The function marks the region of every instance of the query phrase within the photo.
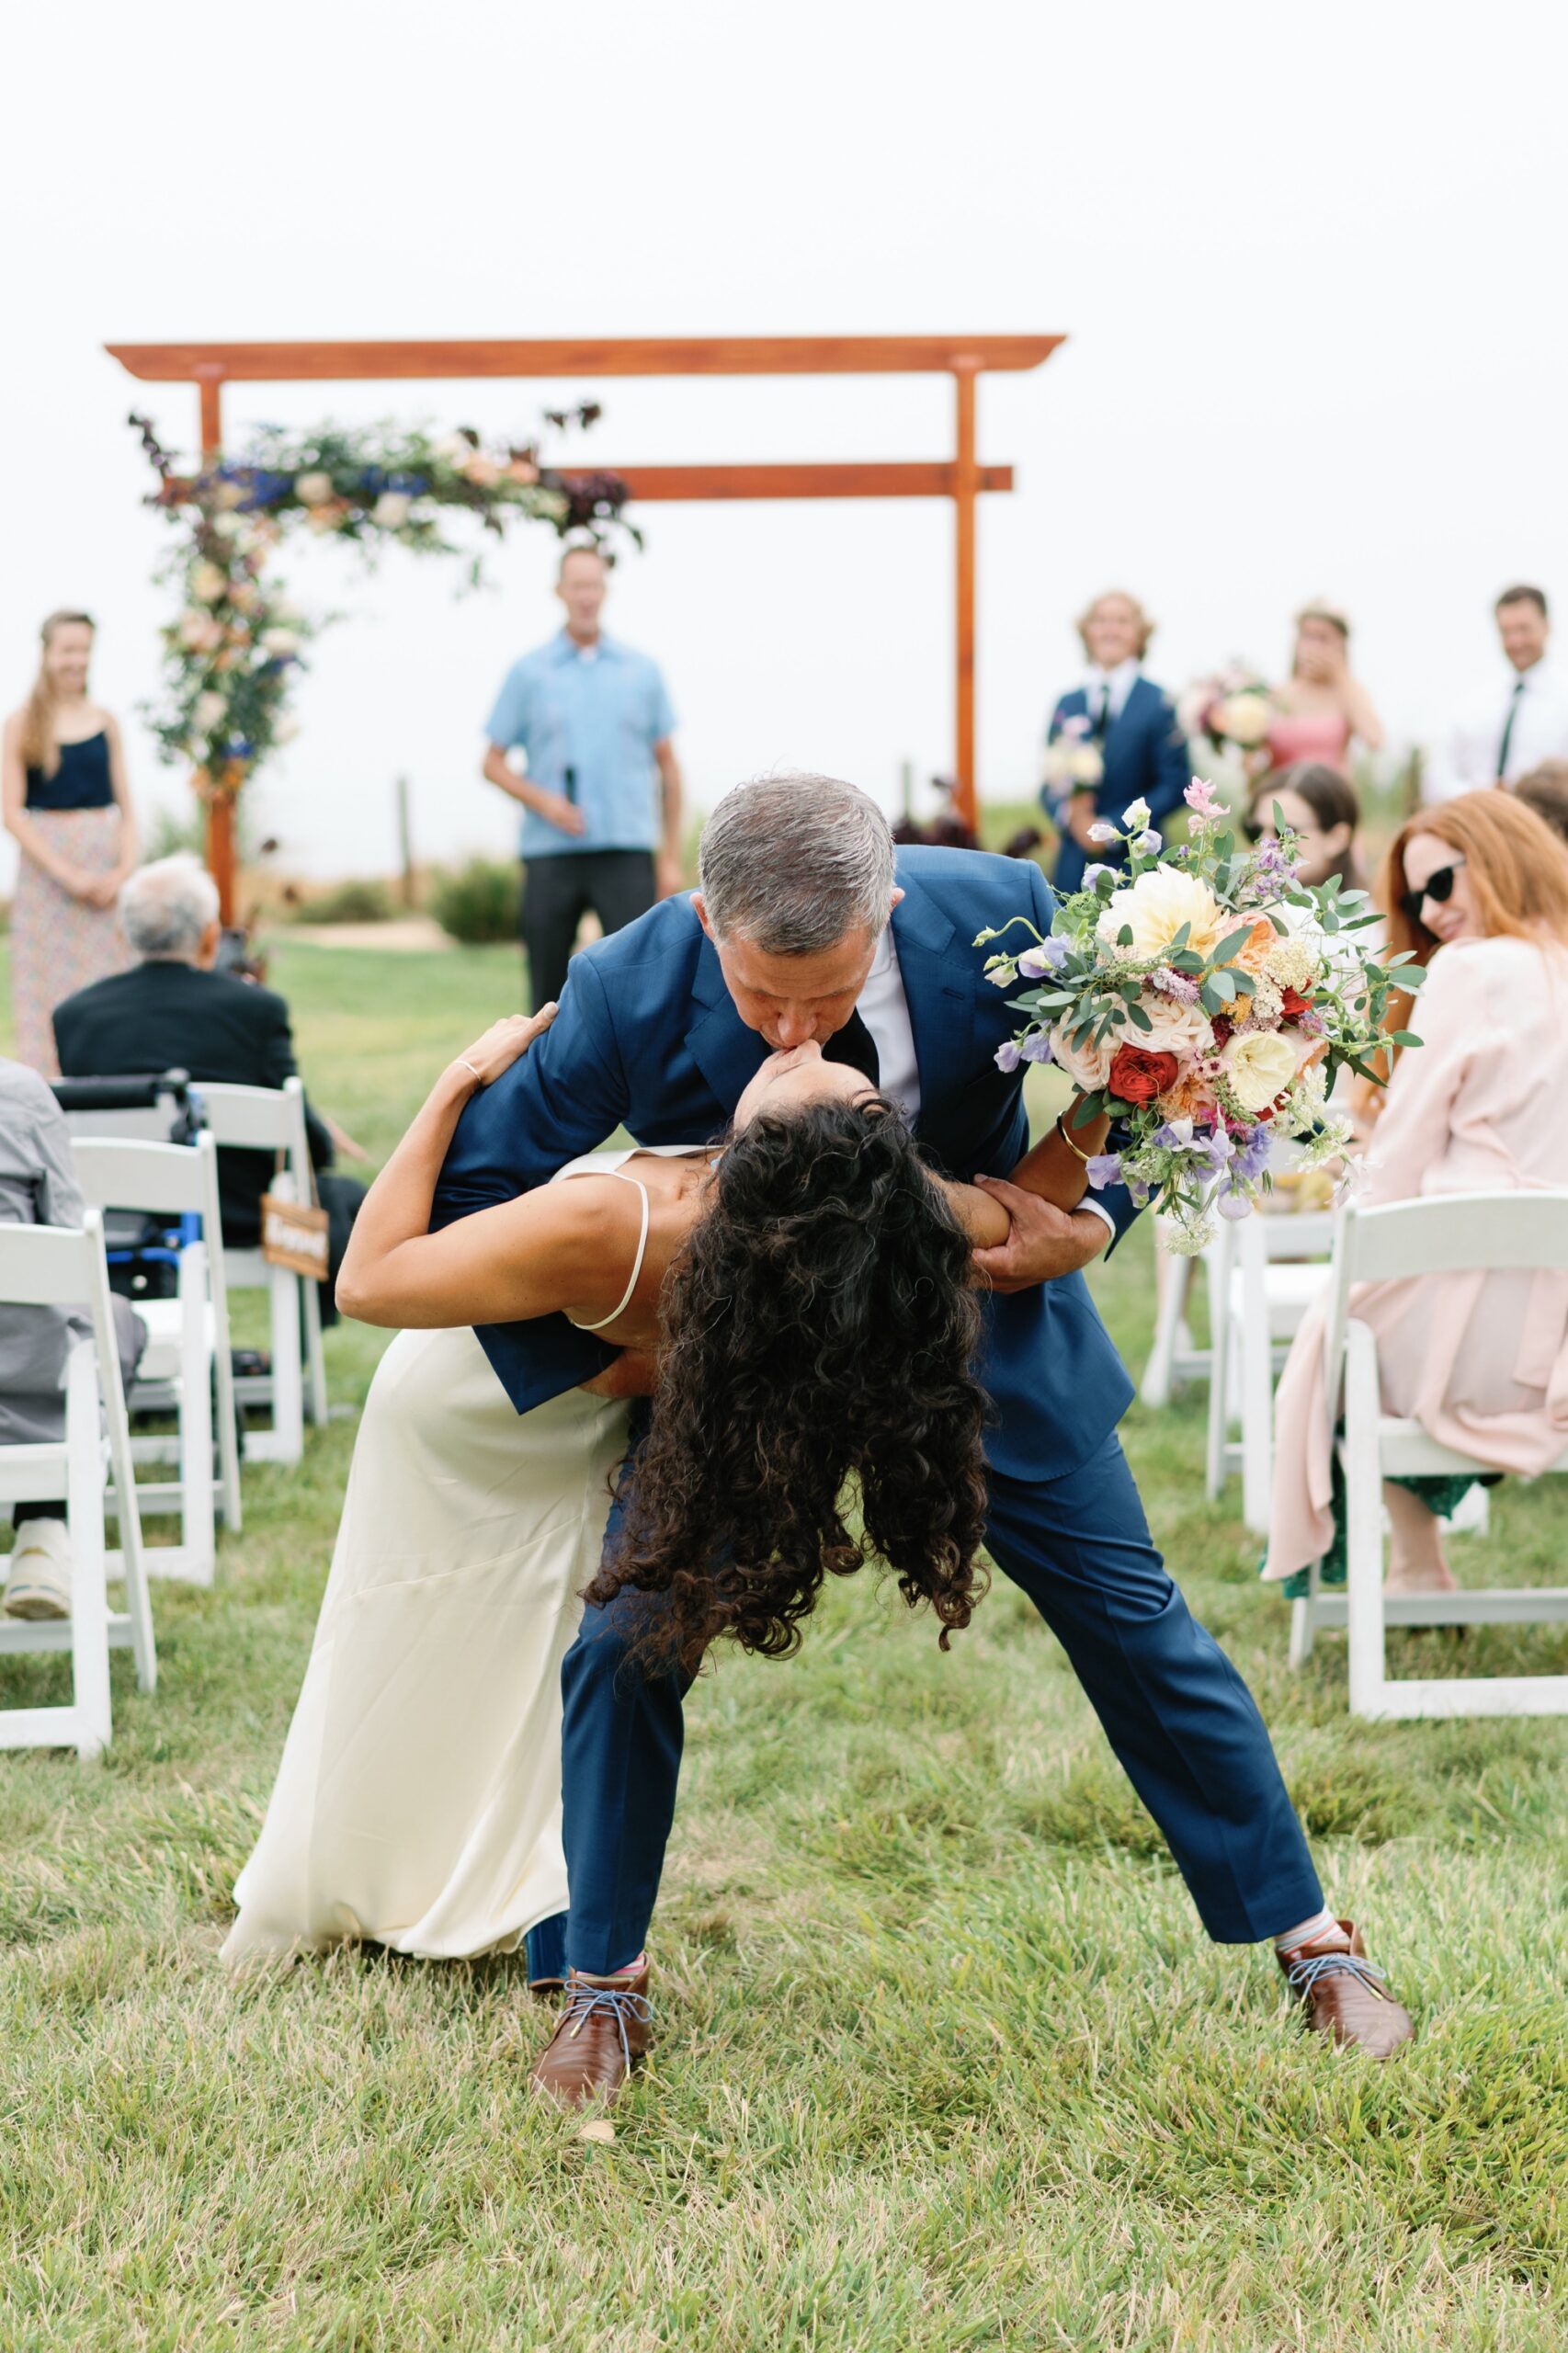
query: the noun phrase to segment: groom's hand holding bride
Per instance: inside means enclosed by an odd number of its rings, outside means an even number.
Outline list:
[[[1090,1209],[1069,1211],[1005,1180],[979,1175],[972,1180],[1006,1211],[1011,1222],[1007,1238],[994,1246],[973,1251],[974,1267],[994,1291],[1007,1295],[1083,1268],[1106,1247],[1111,1233],[1105,1219]]]

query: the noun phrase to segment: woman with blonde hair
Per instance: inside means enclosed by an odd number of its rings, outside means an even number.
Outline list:
[[[5,724],[0,760],[0,816],[20,850],[11,926],[12,992],[17,1057],[47,1077],[59,1074],[51,1017],[54,1006],[92,982],[128,968],[131,960],[119,930],[115,908],[119,887],[137,863],[137,841],[120,732],[113,715],[88,698],[88,675],[96,625],[84,612],[61,609],[43,621],[40,667],[28,700]]]
[[[1274,715],[1267,740],[1267,766],[1280,769],[1301,762],[1322,763],[1348,777],[1352,742],[1359,741],[1370,752],[1381,748],[1384,732],[1369,695],[1349,670],[1350,621],[1345,611],[1324,599],[1315,599],[1298,612],[1290,676],[1273,695]]]
[[[1399,1054],[1369,1156],[1364,1206],[1455,1193],[1557,1188],[1568,1182],[1568,851],[1540,818],[1506,792],[1468,793],[1410,818],[1390,848],[1384,884],[1391,949],[1412,950],[1428,971],[1412,1017],[1425,1043]],[[1568,1447],[1568,1276],[1528,1269],[1427,1275],[1358,1287],[1350,1311],[1374,1331],[1384,1411],[1417,1420],[1429,1436],[1500,1472],[1538,1475]],[[1343,1557],[1324,1387],[1324,1312],[1314,1309],[1297,1336],[1278,1389],[1276,1477],[1266,1578],[1292,1578],[1318,1558],[1342,1581]],[[1423,1479],[1384,1483],[1392,1532],[1389,1591],[1451,1590],[1438,1525],[1471,1483]]]

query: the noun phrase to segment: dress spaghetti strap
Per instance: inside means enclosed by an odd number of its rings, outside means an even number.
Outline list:
[[[648,1190],[642,1181],[620,1169],[585,1169],[567,1172],[568,1176],[573,1175],[609,1176],[634,1186],[641,1198],[641,1229],[630,1279],[620,1300],[608,1314],[592,1323],[574,1323],[574,1328],[592,1333],[602,1330],[624,1313],[631,1301],[642,1269],[650,1228],[651,1203]]]

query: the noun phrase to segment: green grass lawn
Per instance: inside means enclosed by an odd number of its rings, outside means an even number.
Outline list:
[[[1568,1725],[1548,1720],[1370,1727],[1346,1722],[1340,1638],[1289,1675],[1284,1605],[1255,1582],[1256,1542],[1202,1495],[1202,1401],[1132,1413],[1127,1440],[1174,1572],[1258,1693],[1336,1904],[1364,1919],[1420,2020],[1418,2043],[1382,2071],[1305,2040],[1263,1951],[1211,1948],[1049,1633],[1004,1581],[949,1655],[869,1576],[830,1593],[794,1664],[725,1659],[694,1693],[681,1813],[654,1938],[661,2041],[605,2147],[529,2101],[525,2075],[542,2028],[514,1965],[437,1966],[355,1952],[236,1989],[217,1965],[233,1882],[257,1827],[306,1656],[354,1435],[347,1421],[313,1436],[303,1469],[247,1471],[244,1534],[225,1543],[215,1591],[155,1588],[161,1688],[143,1699],[116,1655],[116,1745],[99,1769],[45,1754],[0,1760],[0,2347],[33,2348],[573,2348],[573,2353],[987,2348],[1553,2348],[1568,2340],[1568,2035],[1564,2024]],[[441,1061],[518,996],[511,953],[351,954],[287,943],[275,960],[313,1094],[380,1153]],[[1563,1631],[1495,1629],[1392,1638],[1406,1672],[1568,1670]],[[1549,1486],[1500,1491],[1488,1574],[1561,1582],[1558,1508]],[[1096,1279],[1113,1331],[1136,1366],[1152,1322],[1151,1246],[1142,1233]],[[381,1340],[350,1326],[327,1340],[334,1397],[362,1398]],[[0,1703],[58,1695],[56,1662],[0,1661]]]

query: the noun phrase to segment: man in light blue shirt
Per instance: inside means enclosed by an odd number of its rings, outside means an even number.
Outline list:
[[[592,547],[574,546],[563,552],[556,586],[567,620],[558,636],[520,659],[507,675],[489,720],[483,774],[523,806],[519,849],[525,870],[520,926],[536,1008],[561,995],[582,915],[591,908],[608,936],[680,888],[681,779],[673,744],[674,714],[661,673],[653,660],[605,635],[598,621],[608,585],[607,561]],[[525,756],[520,771],[508,756],[517,750]]]

